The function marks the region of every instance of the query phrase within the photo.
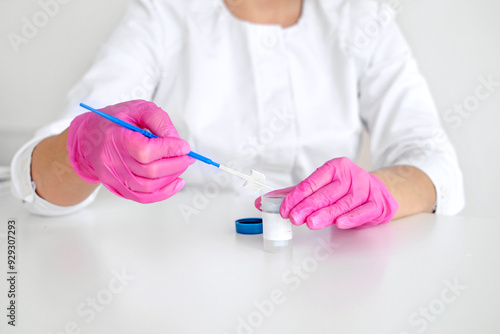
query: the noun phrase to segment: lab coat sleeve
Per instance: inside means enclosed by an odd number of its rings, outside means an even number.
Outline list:
[[[34,147],[43,139],[60,133],[68,127],[72,119],[85,111],[78,104],[82,102],[98,108],[124,101],[136,99],[152,100],[158,80],[162,72],[158,65],[158,60],[166,49],[165,30],[169,31],[171,40],[175,40],[175,24],[164,17],[159,16],[166,12],[158,10],[159,1],[153,0],[133,0],[124,17],[105,45],[100,49],[91,67],[81,80],[76,84],[69,94],[67,105],[61,119],[41,129],[32,140],[22,147],[16,154],[11,163],[12,184],[11,189],[14,196],[22,200],[27,210],[33,213],[41,215],[63,215],[77,211],[91,203],[95,198],[100,187],[95,191],[84,201],[74,206],[68,207],[57,206],[46,201],[36,194],[36,186],[31,179],[31,158]]]
[[[395,22],[391,22],[374,41],[359,79],[359,105],[361,117],[370,136],[370,148],[372,159],[372,167],[376,169],[396,165],[407,165],[415,167],[426,173],[435,186],[437,198],[436,213],[447,214],[456,214],[464,207],[464,195],[462,175],[455,152],[441,125],[436,107],[427,84],[420,72],[407,44]],[[395,175],[391,182],[400,183],[406,172],[401,175]]]

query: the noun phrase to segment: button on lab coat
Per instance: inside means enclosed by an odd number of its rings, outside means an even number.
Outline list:
[[[302,15],[295,25],[285,28],[275,25],[254,24],[236,19],[221,1],[136,0],[132,2],[127,13],[107,43],[102,47],[90,69],[70,93],[68,105],[61,120],[41,130],[34,139],[19,151],[12,163],[14,193],[23,200],[31,211],[42,214],[63,214],[77,210],[91,202],[95,193],[81,204],[67,208],[55,206],[38,197],[31,186],[30,174],[19,166],[29,161],[34,146],[43,138],[60,132],[66,128],[74,117],[85,111],[78,106],[80,101],[99,108],[122,101],[137,99],[151,100],[169,114],[181,137],[188,141],[194,151],[246,172],[253,168],[266,174],[269,183],[277,187],[286,187],[299,182],[329,159],[346,156],[356,161],[360,151],[363,128],[369,133],[372,169],[393,165],[412,165],[424,171],[434,183],[437,193],[437,213],[454,214],[463,207],[462,177],[454,151],[441,126],[434,102],[407,44],[393,19],[396,12],[393,8],[368,1],[304,0]],[[214,180],[221,171],[198,162],[183,175],[188,186],[202,185]],[[240,187],[239,181],[232,180],[230,187]]]

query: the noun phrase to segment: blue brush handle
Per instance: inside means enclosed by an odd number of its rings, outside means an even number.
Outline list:
[[[205,157],[192,151],[190,151],[187,155],[192,157],[207,164],[216,166],[218,169],[220,166],[220,164],[211,160],[211,159]]]
[[[80,102],[80,106],[89,110],[109,120],[114,123],[130,130],[138,132],[149,138],[159,138],[150,132],[143,129],[139,128],[120,119],[110,115],[102,112],[87,105]],[[219,169],[220,165],[212,160],[192,151],[187,154],[187,155],[192,157],[207,164],[216,166]]]

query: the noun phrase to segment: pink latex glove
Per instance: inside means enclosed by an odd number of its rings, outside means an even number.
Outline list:
[[[398,204],[392,196],[383,182],[374,175],[366,171],[347,158],[337,158],[327,162],[308,177],[296,186],[275,191],[288,193],[280,208],[280,213],[283,218],[289,218],[294,225],[300,225],[304,223],[311,229],[320,229],[335,224],[338,228],[345,229],[357,227],[369,227],[390,221],[398,208]],[[260,198],[255,201],[256,208],[260,208]]]
[[[92,112],[85,113],[75,118],[69,127],[67,143],[68,156],[74,171],[84,180],[90,183],[101,183],[112,192],[119,196],[142,203],[148,203],[160,201],[170,197],[183,188],[185,182],[178,177],[196,160],[186,155],[190,150],[189,144],[180,138],[167,113],[151,102],[137,100],[106,107],[102,111],[141,128],[147,129],[161,138],[148,138],[141,134],[124,128]]]

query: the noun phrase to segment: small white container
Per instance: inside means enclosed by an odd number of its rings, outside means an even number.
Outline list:
[[[280,206],[287,194],[268,194],[261,196],[261,206],[263,222],[263,236],[264,250],[270,252],[278,252],[291,250],[292,246],[292,240],[293,236],[292,225],[289,219],[282,218],[280,214]]]

